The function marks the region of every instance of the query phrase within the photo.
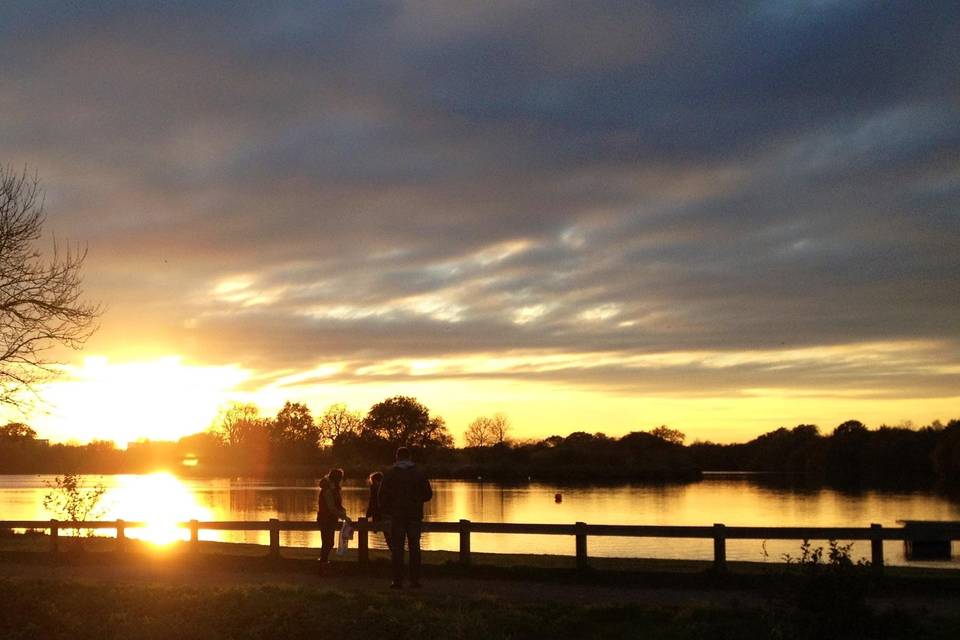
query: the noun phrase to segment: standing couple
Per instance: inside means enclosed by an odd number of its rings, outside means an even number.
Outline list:
[[[402,588],[404,572],[404,555],[405,543],[409,544],[410,570],[410,585],[415,588],[419,587],[421,559],[420,544],[423,516],[423,504],[432,498],[432,489],[427,478],[411,459],[410,451],[404,446],[397,450],[395,464],[385,472],[379,486],[371,485],[371,507],[377,507],[383,519],[381,523],[390,547],[393,567],[393,577],[392,588]],[[321,480],[317,519],[321,529],[321,561],[327,563],[333,544],[334,533],[341,519],[348,520],[343,504],[340,485],[343,478],[343,470],[334,468]],[[376,519],[377,510],[368,508],[368,515]]]

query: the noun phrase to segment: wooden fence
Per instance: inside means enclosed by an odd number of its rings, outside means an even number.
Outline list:
[[[715,524],[711,526],[605,525],[583,523],[559,524],[486,523],[461,520],[457,522],[423,522],[423,532],[459,533],[459,561],[468,566],[471,561],[471,533],[552,535],[573,536],[576,568],[588,569],[587,541],[589,536],[607,536],[641,538],[680,538],[713,540],[713,568],[723,571],[726,567],[726,541],[736,539],[761,540],[836,540],[869,541],[871,545],[871,563],[874,570],[883,571],[883,545],[884,541],[916,541],[917,532],[909,526],[884,528],[881,524],[873,524],[869,527],[750,527]],[[189,540],[194,549],[199,548],[199,531],[269,531],[269,557],[280,558],[280,531],[313,531],[319,528],[314,521],[284,521],[272,519],[268,521],[188,521],[177,525],[190,531]],[[58,552],[60,530],[97,529],[116,530],[117,551],[124,551],[127,530],[151,526],[145,522],[110,521],[71,522],[52,520],[48,521],[0,521],[0,528],[46,530],[50,532],[50,552]],[[960,522],[923,522],[923,539],[960,540]],[[358,562],[369,563],[369,533],[380,529],[363,518],[356,521]]]

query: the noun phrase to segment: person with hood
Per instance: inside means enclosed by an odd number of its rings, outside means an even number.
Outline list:
[[[320,491],[318,502],[317,520],[321,534],[321,553],[320,560],[324,565],[329,563],[330,553],[334,546],[335,533],[338,527],[340,519],[348,520],[342,501],[341,484],[344,474],[343,469],[333,468],[319,481]]]
[[[420,588],[420,574],[421,560],[420,543],[423,515],[423,504],[431,499],[433,494],[429,481],[420,469],[411,460],[410,451],[405,447],[399,447],[396,453],[396,462],[384,475],[378,494],[378,501],[383,515],[390,518],[390,545],[393,568],[393,577],[392,588],[402,588],[404,571],[404,552],[405,542],[409,544],[409,563],[410,583],[413,588]]]

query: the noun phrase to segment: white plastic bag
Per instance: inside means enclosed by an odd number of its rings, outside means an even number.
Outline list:
[[[338,545],[336,552],[338,556],[344,556],[347,552],[349,541],[352,540],[354,531],[353,525],[349,520],[345,520],[340,531]]]

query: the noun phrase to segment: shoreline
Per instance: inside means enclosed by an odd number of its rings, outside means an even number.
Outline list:
[[[281,546],[279,560],[269,558],[269,545],[201,540],[195,552],[185,540],[162,545],[127,537],[123,552],[117,551],[117,538],[104,536],[83,537],[81,551],[72,545],[78,538],[62,537],[60,551],[53,557],[49,551],[49,534],[17,534],[0,535],[0,560],[54,565],[95,563],[107,557],[122,563],[145,559],[151,563],[201,560],[226,563],[249,562],[253,566],[284,568],[291,571],[313,570],[320,551],[317,547]],[[557,576],[639,576],[668,575],[677,576],[754,577],[795,573],[799,568],[796,563],[728,560],[726,572],[715,572],[712,560],[611,557],[592,556],[586,573],[576,571],[574,555],[472,552],[470,566],[460,565],[458,551],[438,550],[422,550],[424,568],[460,574],[492,571],[553,573]],[[955,580],[960,594],[960,564],[945,562],[943,567],[884,565],[884,580],[915,579]],[[370,548],[370,565],[364,566],[357,562],[356,546],[349,548],[345,556],[335,556],[333,565],[350,574],[388,566],[389,551]]]

